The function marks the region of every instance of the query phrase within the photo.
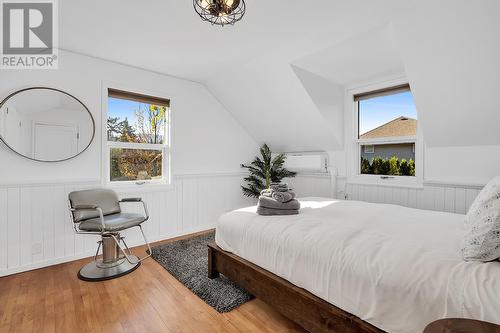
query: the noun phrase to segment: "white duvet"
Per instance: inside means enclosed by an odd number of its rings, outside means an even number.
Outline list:
[[[305,198],[301,200],[300,214],[289,216],[260,216],[255,213],[256,206],[230,212],[220,217],[216,231],[216,243],[223,249],[250,261],[383,330],[390,332],[421,332],[428,323],[444,317],[460,317],[484,320],[500,324],[500,262],[480,263],[463,261],[460,253],[461,243],[465,230],[463,225],[464,215],[413,209],[400,206],[352,201],[339,201],[321,198]]]

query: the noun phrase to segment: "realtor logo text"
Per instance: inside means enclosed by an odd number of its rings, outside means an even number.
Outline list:
[[[1,54],[0,69],[56,69],[58,64],[57,47],[57,13],[55,0],[31,1],[30,2],[14,0],[2,0],[1,3],[2,30],[1,35],[2,40],[1,45]]]

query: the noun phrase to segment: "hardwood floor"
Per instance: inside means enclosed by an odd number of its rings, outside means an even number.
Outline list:
[[[78,280],[76,273],[85,264],[92,259],[89,258],[0,278],[0,332],[170,332],[305,332],[302,328],[282,316],[273,309],[258,299],[253,300],[228,313],[220,314],[192,293],[151,258],[144,261],[139,269],[125,276],[112,280],[100,282],[86,282]],[[144,252],[144,246],[132,250],[141,256]]]

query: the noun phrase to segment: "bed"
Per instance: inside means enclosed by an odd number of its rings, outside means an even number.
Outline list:
[[[312,316],[319,311],[331,311],[333,315],[320,313],[317,318],[294,318],[306,328],[315,331],[328,331],[328,327],[337,325],[338,331],[355,332],[422,332],[425,326],[434,320],[453,317],[477,319],[500,324],[500,262],[479,263],[462,261],[460,251],[461,243],[465,230],[463,224],[464,215],[414,209],[401,206],[310,197],[301,199],[301,213],[295,216],[258,216],[255,206],[232,211],[221,216],[216,227],[216,245],[211,247],[209,269],[211,276],[221,272],[259,295],[260,288],[268,288],[263,293],[273,302],[273,298],[284,297],[279,286],[288,284],[286,291],[303,295],[291,299],[296,305],[276,301],[285,315],[300,317],[301,311],[286,309],[291,306],[306,309],[316,303],[322,305],[308,314],[304,309],[303,317]]]

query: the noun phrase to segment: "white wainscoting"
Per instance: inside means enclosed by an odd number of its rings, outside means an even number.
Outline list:
[[[424,183],[424,188],[410,188],[372,185],[364,185],[347,183],[345,186],[345,191],[348,200],[357,200],[378,203],[385,203],[394,204],[421,209],[440,211],[465,214],[483,186],[479,185],[472,185],[441,183]]]
[[[88,183],[40,184],[35,185],[25,184],[0,185],[0,276],[11,274],[93,255],[96,248],[97,237],[86,235],[75,235],[69,216],[67,205],[67,194],[73,190],[100,187],[98,182]],[[214,227],[219,215],[233,209],[246,206],[254,202],[241,195],[240,185],[243,173],[225,174],[191,175],[176,176],[171,188],[160,190],[118,191],[121,197],[130,197],[141,196],[148,206],[151,219],[143,225],[149,241],[156,241],[173,237]],[[141,244],[140,231],[136,228],[125,233],[127,242],[130,246]]]
[[[95,182],[80,183],[12,184],[0,185],[0,276],[11,274],[90,256],[95,253],[97,237],[88,235],[75,235],[67,208],[67,194],[74,190],[99,187],[101,183]],[[128,191],[118,191],[121,197],[140,196],[147,202],[151,219],[143,225],[149,241],[156,241],[211,228],[215,226],[218,216],[233,209],[255,204],[255,200],[243,197],[240,188],[243,173],[186,175],[176,176],[171,187],[167,189]],[[350,184],[342,177],[332,178],[330,174],[312,173],[301,173],[295,178],[286,180],[299,196],[313,196],[332,197],[335,192],[338,198],[343,198],[347,192],[347,199],[383,203],[389,203],[425,209],[464,213],[480,191],[481,186],[428,183],[422,189]],[[141,244],[141,238],[137,229],[124,233],[129,246]],[[128,209],[135,210],[131,203]]]

